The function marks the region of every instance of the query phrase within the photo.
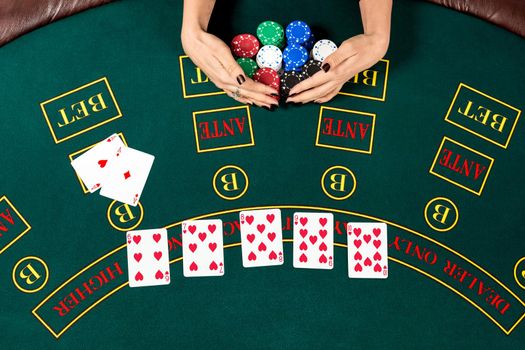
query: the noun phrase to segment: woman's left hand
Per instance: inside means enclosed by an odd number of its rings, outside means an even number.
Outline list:
[[[388,46],[388,40],[378,35],[361,34],[348,39],[342,43],[340,47],[332,54],[326,58],[322,65],[323,70],[303,81],[291,89],[287,103],[307,103],[313,101],[317,103],[324,103],[336,96],[346,82],[362,71],[371,67],[377,63],[386,53]]]

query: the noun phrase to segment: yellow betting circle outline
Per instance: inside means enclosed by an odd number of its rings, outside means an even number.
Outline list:
[[[517,284],[523,289],[525,289],[525,285],[520,282],[519,281],[517,275],[517,268],[520,263],[525,260],[525,257],[524,257],[517,261],[517,262],[514,267],[514,277]]]
[[[28,294],[37,292],[44,288],[47,283],[49,276],[49,270],[46,263],[40,258],[39,258],[35,256],[27,256],[18,261],[15,265],[12,272],[12,279],[15,286],[21,291]],[[15,273],[19,265],[24,261],[28,260],[29,259],[33,259],[39,262],[43,265],[45,269],[46,275],[45,279],[42,285],[36,289],[32,290],[28,290],[21,287],[17,282],[15,277]]]
[[[144,215],[144,210],[142,205],[139,200],[138,205],[140,209],[140,214],[141,212],[139,219],[137,223],[131,227],[127,228],[121,228],[117,226],[112,222],[110,214],[110,210],[116,202],[118,202],[119,201],[115,200],[111,202],[111,203],[108,207],[107,213],[107,217],[108,221],[112,227],[119,231],[124,232],[130,231],[134,229],[139,226],[143,219]]]
[[[321,187],[323,191],[329,198],[340,201],[340,200],[344,200],[350,197],[355,191],[357,185],[357,181],[355,176],[353,172],[349,169],[343,166],[337,165],[329,168],[324,172],[321,178]],[[354,184],[352,190],[346,195],[342,197],[337,197],[330,194],[329,194],[325,188],[324,184],[324,180],[326,176],[327,173],[334,169],[341,169],[347,171],[351,176],[354,182]]]
[[[212,183],[214,190],[218,196],[226,200],[235,200],[243,196],[246,192],[249,186],[249,178],[246,172],[241,168],[237,166],[233,165],[225,165],[216,171],[213,177],[212,182]],[[216,179],[218,175],[222,170],[226,169],[228,168],[232,168],[240,171],[243,175],[245,177],[246,183],[244,190],[238,195],[233,197],[229,197],[225,196],[218,191],[216,184]]]
[[[445,197],[436,197],[432,199],[426,204],[426,205],[424,209],[424,217],[426,222],[429,226],[430,227],[436,231],[440,232],[444,232],[449,231],[455,227],[459,219],[459,210],[455,204],[449,199]],[[427,212],[427,210],[431,204],[438,200],[442,200],[451,204],[455,211],[456,216],[455,220],[451,226],[447,228],[441,229],[436,227],[432,225],[428,219]]]

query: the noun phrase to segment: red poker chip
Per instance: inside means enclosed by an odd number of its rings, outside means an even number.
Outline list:
[[[278,91],[280,90],[280,79],[277,72],[274,70],[270,68],[262,68],[258,70],[257,70],[253,77],[254,80],[261,83],[271,87]],[[278,101],[279,100],[279,96],[271,96]]]
[[[232,39],[231,46],[232,51],[236,56],[244,58],[251,58],[255,56],[258,52],[260,48],[260,44],[258,40],[254,35],[250,34],[239,34]]]
[[[277,90],[279,90],[280,86],[280,79],[277,72],[274,70],[270,68],[262,68],[258,70],[257,70],[253,78],[254,80],[266,85],[267,85]]]

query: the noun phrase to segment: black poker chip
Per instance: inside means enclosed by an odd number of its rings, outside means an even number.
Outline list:
[[[291,89],[296,85],[306,78],[304,74],[300,72],[294,71],[287,71],[282,75],[281,80],[281,96],[286,99],[288,96]]]
[[[308,77],[314,76],[313,75],[322,70],[321,65],[322,67],[322,63],[323,62],[312,59],[310,59],[302,68],[302,73]]]

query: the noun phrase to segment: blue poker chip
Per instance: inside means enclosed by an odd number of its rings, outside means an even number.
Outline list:
[[[297,72],[302,72],[302,68],[300,67],[293,66],[291,65],[287,65],[285,64],[284,68],[284,72],[288,72],[292,71]]]
[[[303,44],[301,45],[303,46],[309,51],[311,51],[316,43],[315,36],[312,34],[308,40]]]
[[[300,71],[302,66],[307,62],[308,58],[308,52],[303,46],[295,44],[289,44],[284,50],[283,55],[284,65],[285,71],[292,71],[290,70]]]
[[[286,36],[289,43],[303,44],[307,42],[310,38],[312,36],[312,32],[309,26],[305,22],[298,20],[292,22],[287,26],[286,31]]]

